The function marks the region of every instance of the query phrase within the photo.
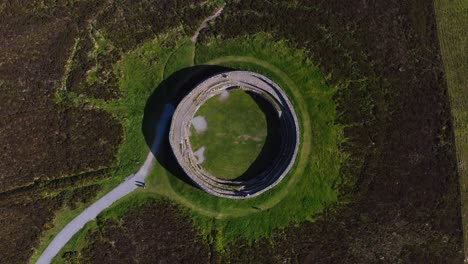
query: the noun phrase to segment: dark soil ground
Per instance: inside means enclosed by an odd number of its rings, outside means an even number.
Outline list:
[[[37,243],[42,230],[50,228],[50,222],[53,218],[55,210],[64,206],[71,207],[93,196],[100,187],[90,186],[83,189],[70,189],[77,174],[88,171],[97,172],[82,174],[93,179],[97,176],[102,177],[105,168],[112,164],[116,147],[120,140],[120,127],[110,116],[103,112],[89,111],[77,108],[59,108],[54,102],[55,91],[59,88],[67,60],[77,32],[77,25],[85,17],[74,17],[70,11],[59,6],[41,9],[38,2],[26,1],[2,3],[0,31],[2,38],[0,46],[0,143],[2,150],[0,157],[0,227],[0,258],[3,263],[26,263],[32,253],[32,249]],[[50,189],[44,189],[46,183],[54,179],[65,179],[60,183],[55,182]],[[43,196],[52,190],[58,195]],[[52,188],[61,184],[61,189]]]
[[[36,180],[54,179],[102,166],[110,166],[116,147],[120,139],[119,125],[107,113],[85,110],[76,108],[60,109],[54,103],[55,90],[58,89],[75,33],[72,23],[66,18],[55,18],[38,21],[29,26],[23,24],[31,23],[26,17],[23,21],[9,21],[0,27],[2,36],[7,36],[2,44],[1,51],[0,79],[2,82],[0,95],[1,107],[0,122],[2,130],[0,140],[3,150],[0,157],[1,177],[0,192],[31,184]],[[108,142],[110,147],[103,147],[102,142]]]
[[[352,79],[348,89],[341,89],[336,97],[342,115],[339,122],[348,126],[345,132],[349,141],[341,147],[353,157],[343,168],[342,200],[350,201],[347,206],[341,206],[323,213],[316,222],[299,224],[276,232],[272,239],[259,240],[252,244],[241,240],[230,245],[225,255],[218,255],[212,250],[211,262],[216,263],[457,263],[463,262],[459,187],[455,161],[451,115],[439,52],[432,3],[427,1],[383,1],[373,2],[357,0],[353,1],[303,1],[297,5],[265,1],[230,2],[217,22],[200,36],[201,40],[211,36],[233,37],[267,30],[279,38],[286,38],[299,47],[307,49],[311,58],[321,66],[325,74],[331,74],[331,83]],[[94,244],[90,249],[111,253],[104,246],[97,249]],[[123,236],[130,231],[123,229],[113,235]]]
[[[271,31],[275,36],[288,38],[299,47],[307,47],[312,58],[321,64],[325,74],[331,73],[333,82],[341,79],[364,80],[351,83],[350,89],[339,91],[337,100],[343,113],[340,122],[350,126],[345,132],[350,141],[342,148],[353,156],[353,161],[344,166],[343,176],[358,175],[356,183],[344,185],[344,198],[353,197],[349,206],[321,215],[319,221],[289,228],[278,233],[273,248],[270,241],[258,241],[253,247],[241,242],[234,244],[227,257],[233,262],[251,263],[298,262],[325,263],[461,263],[463,259],[459,185],[456,167],[450,109],[439,52],[433,7],[431,1],[376,1],[304,1],[296,7],[285,8],[282,3],[272,4],[260,0],[230,5],[210,33],[227,37],[263,30]]]
[[[76,206],[78,202],[84,202],[101,188],[97,185],[91,185],[86,187],[60,192],[58,196],[47,198],[41,198],[41,193],[37,189],[16,191],[14,192],[0,194],[0,224],[1,228],[0,237],[0,256],[3,263],[27,263],[33,251],[33,246],[36,246],[42,230],[51,228],[51,222],[53,218],[55,210],[65,206],[72,208]]]
[[[211,255],[208,245],[204,242],[199,234],[193,230],[193,225],[187,216],[182,214],[177,207],[166,201],[154,201],[140,207],[130,209],[118,222],[112,221],[100,224],[100,230],[88,235],[89,247],[85,249],[82,255],[78,258],[76,253],[72,252],[65,253],[65,257],[73,261],[79,260],[83,263],[209,263]]]

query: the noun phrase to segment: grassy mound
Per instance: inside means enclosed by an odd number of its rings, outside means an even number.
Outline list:
[[[206,234],[211,234],[212,229],[217,230],[220,244],[241,237],[252,239],[269,235],[273,229],[284,227],[291,223],[314,219],[313,215],[319,213],[331,204],[336,203],[338,194],[335,186],[340,182],[339,171],[343,158],[337,146],[342,142],[342,128],[334,123],[336,115],[335,103],[332,98],[337,89],[326,86],[326,81],[316,66],[306,59],[303,51],[291,48],[285,41],[274,42],[268,35],[260,34],[253,37],[246,37],[223,41],[214,38],[205,45],[197,46],[194,64],[217,65],[260,73],[273,80],[286,92],[292,103],[298,116],[301,134],[300,150],[295,164],[289,173],[279,185],[261,196],[246,200],[238,201],[214,197],[188,185],[175,177],[168,175],[167,179],[172,189],[193,211],[195,222]],[[157,179],[154,179],[154,188],[157,188]],[[157,174],[163,174],[162,170]]]
[[[262,34],[223,41],[213,38],[205,44],[194,47],[187,37],[178,37],[174,34],[162,36],[125,55],[115,68],[119,70],[120,84],[123,96],[120,100],[106,102],[88,101],[98,107],[111,112],[118,116],[124,125],[125,137],[119,153],[120,168],[118,176],[133,173],[137,164],[142,162],[149,149],[145,144],[141,122],[144,115],[144,104],[155,88],[160,89],[164,77],[172,76],[184,68],[196,65],[217,65],[242,70],[257,72],[269,78],[280,86],[288,96],[296,112],[300,128],[300,146],[295,164],[280,184],[260,196],[245,200],[234,200],[215,197],[206,193],[175,176],[167,166],[159,158],[147,180],[147,187],[121,200],[100,215],[97,222],[102,224],[106,218],[114,218],[125,213],[126,209],[133,206],[136,197],[166,197],[186,208],[191,216],[194,224],[208,239],[213,241],[220,252],[231,241],[241,238],[249,240],[269,236],[273,230],[304,221],[313,221],[315,215],[339,202],[337,186],[340,182],[340,166],[345,157],[339,150],[339,146],[343,141],[342,132],[344,128],[334,122],[337,114],[333,98],[337,87],[329,87],[319,68],[306,58],[304,51],[292,48],[286,41],[275,41],[268,35]],[[83,241],[72,240],[69,244],[79,248],[85,242],[83,233],[79,233],[75,236]],[[96,223],[90,223],[84,230],[96,228]],[[232,127],[240,130],[251,129],[242,125]],[[248,132],[254,135],[261,126]],[[178,87],[170,87],[163,95]]]
[[[228,97],[223,99],[221,95],[211,98],[201,106],[195,115],[204,117],[208,125],[207,131],[198,132],[192,127],[192,134],[190,140],[195,151],[203,146],[206,149],[204,153],[205,160],[201,165],[205,170],[219,178],[230,179],[235,179],[245,173],[254,162],[261,151],[266,139],[267,133],[267,123],[265,115],[259,107],[252,96],[242,90],[233,90],[228,93]]]

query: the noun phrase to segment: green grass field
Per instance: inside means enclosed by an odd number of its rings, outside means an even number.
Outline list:
[[[112,113],[119,119],[124,128],[124,140],[118,154],[118,167],[115,172],[115,179],[122,179],[136,171],[149,151],[142,132],[142,123],[146,101],[162,81],[172,73],[194,65],[216,65],[257,72],[266,76],[278,84],[288,96],[296,112],[300,128],[300,145],[296,162],[284,180],[274,188],[255,198],[244,200],[236,200],[214,197],[186,183],[173,175],[161,164],[157,163],[147,180],[147,188],[125,197],[100,215],[97,222],[90,223],[72,239],[62,251],[82,248],[86,245],[85,232],[102,227],[104,219],[119,217],[130,207],[145,201],[145,197],[165,197],[185,207],[192,218],[195,227],[222,252],[224,247],[231,241],[241,238],[249,240],[270,236],[273,230],[286,227],[291,224],[314,220],[316,214],[339,203],[337,187],[341,182],[340,167],[346,156],[338,149],[343,140],[343,128],[334,121],[337,115],[335,103],[332,99],[338,87],[330,87],[318,67],[306,58],[304,51],[293,48],[285,41],[275,41],[268,35],[262,34],[223,41],[214,38],[206,44],[195,46],[188,41],[188,37],[177,38],[175,33],[162,36],[125,55],[115,68],[119,73],[122,99],[107,102],[91,99],[80,99]],[[252,115],[252,120],[230,127],[238,133],[257,135],[265,124],[246,127],[246,124],[259,120]],[[251,103],[246,100],[244,105],[252,110]],[[224,130],[229,127],[218,126]],[[228,115],[237,115],[231,111]],[[237,108],[229,107],[230,111]],[[200,109],[201,113],[208,110]]]
[[[313,215],[320,212],[329,205],[337,202],[337,192],[334,187],[340,182],[339,169],[343,156],[337,148],[342,139],[342,128],[332,122],[336,115],[335,105],[332,98],[336,88],[328,87],[324,78],[316,66],[304,59],[303,51],[290,48],[285,41],[274,42],[266,35],[261,34],[254,37],[248,37],[227,41],[213,40],[205,46],[197,46],[195,64],[221,65],[237,69],[250,70],[264,75],[274,81],[285,90],[297,113],[301,130],[301,144],[299,154],[294,167],[284,180],[272,190],[256,198],[242,201],[234,201],[226,199],[218,199],[190,187],[169,176],[172,188],[198,207],[203,207],[218,213],[219,220],[213,223],[200,214],[194,214],[195,223],[207,230],[218,229],[222,241],[230,241],[240,236],[251,239],[269,235],[273,229],[287,226],[290,222],[298,222],[314,219]],[[274,52],[277,56],[271,56]]]
[[[56,96],[64,96],[72,103],[76,105],[89,104],[112,113],[121,124],[124,131],[123,136],[124,138],[117,154],[115,168],[110,179],[103,183],[103,190],[95,197],[94,202],[111,190],[127,177],[137,171],[145,159],[148,154],[148,147],[145,141],[142,130],[142,119],[147,98],[150,96],[154,89],[163,79],[165,66],[174,52],[169,49],[160,47],[176,40],[171,38],[171,34],[147,43],[141,48],[145,50],[147,58],[152,58],[153,62],[146,60],[141,60],[136,56],[127,55],[126,60],[115,65],[115,71],[120,73],[120,87],[123,94],[122,99],[106,101],[93,98],[79,98],[75,94],[61,91]],[[75,217],[81,213],[83,209],[93,203],[93,200],[88,203],[84,204],[73,210],[66,209],[58,212],[56,215],[53,223],[54,227],[43,234],[39,244],[29,262],[34,263],[48,244],[59,231]],[[76,244],[82,246],[87,228],[78,233],[62,252]],[[95,222],[88,224],[95,227]],[[127,78],[124,73],[129,75]]]
[[[208,125],[207,131],[198,132],[192,127],[190,140],[195,151],[201,147],[205,147],[205,161],[201,164],[205,170],[219,178],[230,179],[234,179],[243,175],[254,162],[260,153],[267,137],[267,121],[265,115],[251,96],[242,90],[239,89],[228,92],[229,96],[222,100],[220,96],[211,98],[199,108],[195,115],[204,117]]]
[[[445,73],[451,104],[451,108],[454,121],[456,150],[457,154],[458,170],[460,176],[460,180],[462,204],[462,211],[464,234],[464,240],[465,258],[468,259],[468,1],[460,0],[449,1],[443,0],[435,0],[435,6],[438,34],[443,64],[445,69]]]

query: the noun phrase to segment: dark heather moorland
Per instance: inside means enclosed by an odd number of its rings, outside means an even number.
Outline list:
[[[341,170],[344,183],[340,188],[341,199],[350,203],[323,212],[315,222],[299,223],[273,233],[271,237],[250,242],[242,239],[232,242],[223,253],[216,252],[214,241],[207,241],[195,230],[184,210],[164,200],[156,200],[129,210],[120,221],[101,223],[103,227],[88,234],[89,244],[79,252],[65,252],[60,258],[67,263],[227,263],[459,263],[463,261],[460,198],[451,114],[439,49],[433,1],[335,1],[301,0],[293,2],[252,0],[248,1],[227,1],[222,14],[198,37],[201,44],[213,37],[225,39],[266,31],[276,39],[286,39],[295,47],[305,49],[310,59],[318,65],[332,84],[351,79],[348,88],[339,90],[335,97],[347,140],[340,148],[351,156]],[[57,101],[57,94],[64,90],[105,100],[119,98],[118,82],[112,68],[125,52],[131,51],[145,42],[182,24],[189,36],[204,18],[212,14],[213,8],[195,0],[84,1],[10,1],[0,5],[0,144],[3,148],[0,160],[0,258],[2,263],[27,263],[43,231],[50,229],[56,210],[75,207],[93,198],[101,189],[101,183],[111,180],[111,173],[116,164],[115,156],[123,136],[122,128],[112,115],[87,105],[74,105]],[[90,59],[98,32],[105,32],[114,48],[98,52]],[[89,70],[94,70],[101,81],[84,86]],[[70,57],[76,63],[69,65]]]
[[[3,148],[0,157],[0,257],[1,263],[26,263],[31,256],[42,231],[50,228],[56,210],[63,208],[74,208],[78,203],[85,202],[96,195],[100,188],[99,182],[108,179],[115,163],[114,157],[122,137],[120,125],[108,113],[85,106],[75,107],[68,104],[56,104],[56,93],[62,89],[105,99],[119,97],[115,76],[112,72],[112,63],[119,59],[120,54],[180,23],[191,24],[194,31],[200,21],[211,11],[193,4],[201,1],[183,1],[142,1],[138,2],[116,1],[112,2],[102,1],[10,1],[0,4],[0,102],[0,144]],[[100,66],[97,72],[106,81],[89,87],[84,85],[86,73],[94,64],[84,55],[92,51],[91,37],[95,26],[110,33],[117,48],[104,56],[99,55],[95,58]],[[67,62],[72,56],[77,63],[68,68]],[[74,44],[79,39],[79,45]]]
[[[344,78],[357,79],[368,78],[373,81],[366,87],[359,87],[359,83],[351,83],[350,88],[339,92],[337,99],[343,113],[340,121],[344,124],[358,124],[344,130],[349,140],[344,146],[363,166],[356,166],[357,162],[345,167],[343,174],[358,175],[355,187],[348,191],[356,197],[350,206],[329,214],[324,214],[319,221],[289,228],[279,233],[274,247],[269,246],[269,241],[260,241],[251,247],[240,242],[229,252],[230,258],[245,262],[276,262],[282,260],[317,263],[371,263],[375,262],[440,263],[459,263],[463,260],[459,186],[456,167],[450,106],[440,57],[433,6],[430,1],[375,1],[303,1],[295,7],[286,8],[286,4],[242,3],[229,5],[225,12],[209,33],[229,37],[266,29],[279,37],[284,37],[309,50],[311,58],[320,63],[326,73],[331,73],[334,79]],[[369,99],[375,103],[368,108],[362,103]]]

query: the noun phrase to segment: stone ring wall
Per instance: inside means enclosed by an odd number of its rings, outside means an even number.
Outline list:
[[[170,145],[178,162],[186,174],[203,190],[215,196],[237,199],[244,199],[257,196],[278,184],[285,176],[291,168],[296,158],[299,144],[299,127],[295,112],[285,93],[271,80],[257,73],[245,71],[232,71],[215,75],[207,79],[198,85],[187,95],[183,99],[176,108],[172,120],[169,136]],[[206,172],[198,163],[189,140],[191,122],[198,109],[210,98],[230,89],[240,89],[254,93],[262,97],[272,104],[278,115],[280,127],[281,142],[278,141],[280,153],[263,172],[244,181],[220,179]]]

